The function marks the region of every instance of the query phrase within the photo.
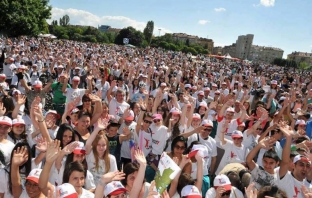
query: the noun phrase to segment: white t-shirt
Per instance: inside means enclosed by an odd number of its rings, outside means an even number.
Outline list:
[[[162,125],[158,127],[153,122],[150,126],[151,131],[152,135],[152,153],[156,155],[160,155],[163,153],[166,143],[167,132],[168,128],[166,126]]]
[[[276,172],[280,169],[279,168],[275,169],[273,175],[267,172],[261,167],[260,168],[258,164],[256,164],[256,166],[251,172],[250,171],[251,175],[250,183],[255,183],[255,187],[258,191],[259,189],[265,186],[276,186],[278,180]]]
[[[71,88],[67,88],[66,91],[67,92],[62,95],[66,96],[67,100],[67,103],[69,103],[73,101],[77,98],[82,98],[86,91],[86,89],[81,89],[79,88],[75,89]],[[82,105],[82,101],[80,101],[80,103],[76,106]]]
[[[277,174],[278,179],[277,186],[287,194],[287,197],[292,198],[304,198],[304,196],[301,190],[302,185],[305,185],[308,189],[310,191],[312,190],[312,186],[310,183],[302,181],[299,181],[292,176],[291,172],[288,171],[285,176],[281,179],[280,179],[278,171]]]
[[[221,145],[225,152],[217,169],[216,173],[219,173],[225,166],[226,165],[230,163],[241,163],[246,162],[246,158],[249,152],[249,149],[243,145],[240,147],[235,146],[233,142],[228,140],[227,141],[224,145]]]
[[[226,133],[224,134],[224,138],[227,140],[232,140],[231,136],[233,131],[237,129],[237,126],[241,123],[239,119],[232,119],[229,124],[227,130],[226,128]],[[226,121],[226,120],[224,116],[222,117],[217,116],[218,125],[216,134],[215,139],[219,148],[220,144],[220,136],[221,130]]]
[[[0,168],[0,179],[1,177],[0,184],[0,193],[4,193],[4,198],[13,198],[13,196],[14,195],[10,194],[8,184],[9,178],[9,174],[8,174],[6,169],[2,168],[1,170]]]
[[[122,103],[117,102],[116,98],[115,98],[111,99],[111,100],[109,104],[109,114],[114,116],[117,119],[115,120],[119,120],[123,115],[125,110],[129,108],[131,106],[128,103],[123,101]]]
[[[5,161],[6,165],[10,163],[10,159],[12,151],[15,146],[15,144],[8,140],[7,139],[6,143],[0,143],[0,150],[3,154],[5,158]],[[1,166],[0,164],[0,168],[4,168],[6,166],[2,164],[1,163],[0,161]]]
[[[206,156],[203,158],[205,162],[204,171],[203,175],[208,175],[208,171],[211,165],[211,161],[212,157],[218,156],[217,155],[217,150],[216,141],[211,137],[210,137],[206,140],[203,139],[200,134],[192,134],[188,139],[188,147],[194,141],[199,141],[201,144],[206,146],[207,150],[207,156]]]
[[[105,81],[104,85],[102,86],[101,78],[100,80],[99,78],[96,82],[95,87],[99,90],[101,90],[102,94],[102,99],[105,100],[106,100],[107,92],[109,90],[110,86],[109,82]]]
[[[258,141],[258,139],[261,137],[258,135],[255,137],[252,132],[248,137],[247,131],[249,130],[245,130],[243,133],[243,140],[242,144],[243,144],[250,150],[251,150],[257,145]]]
[[[87,190],[83,188],[82,189],[82,193],[77,197],[82,198],[94,198],[94,194]]]
[[[237,187],[232,186],[231,193],[229,198],[244,198],[244,196],[242,192],[236,188]],[[216,192],[215,187],[214,189],[213,187],[209,189],[206,194],[205,198],[212,198],[216,197]]]
[[[148,132],[143,131],[145,130],[140,130],[138,136],[135,132],[136,137],[138,140],[138,148],[142,150],[145,156],[146,156],[151,152],[152,148],[152,137],[151,132],[149,129]]]
[[[121,157],[129,159],[131,159],[130,142],[131,141],[136,144],[138,143],[138,140],[134,138],[137,137],[134,135],[137,123],[133,121],[128,127],[132,135],[131,135],[130,139],[123,141],[121,145]],[[123,122],[119,128],[118,132],[119,134],[123,134],[123,130],[126,126],[125,122],[124,124]]]
[[[92,174],[94,177],[94,181],[95,185],[97,185],[101,178],[101,176],[105,174],[105,161],[100,159],[99,162],[98,170],[96,170],[95,161],[94,155],[92,149],[91,152],[86,156],[86,160],[88,165],[88,169]],[[110,168],[108,172],[112,172],[117,171],[117,166],[115,157],[113,155],[109,154],[108,157],[109,155],[110,164]]]

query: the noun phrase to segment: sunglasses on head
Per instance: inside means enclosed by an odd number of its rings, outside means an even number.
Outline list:
[[[231,190],[227,191],[221,194],[223,195],[220,196],[229,196],[231,194]]]
[[[145,123],[152,124],[152,121],[144,120]]]

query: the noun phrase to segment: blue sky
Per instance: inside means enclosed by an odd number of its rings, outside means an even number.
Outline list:
[[[284,57],[293,51],[311,52],[312,48],[312,27],[310,23],[312,4],[312,0],[202,0],[116,0],[112,1],[104,0],[50,0],[50,5],[52,5],[52,19],[58,19],[67,13],[70,17],[70,23],[78,25],[109,25],[116,28],[123,28],[128,26],[132,26],[143,31],[147,21],[153,20],[155,25],[155,29],[154,33],[157,37],[161,28],[161,35],[165,33],[185,33],[202,37],[213,39],[216,46],[221,46],[233,44],[239,35],[254,34],[253,44],[258,45],[277,47],[284,50]]]

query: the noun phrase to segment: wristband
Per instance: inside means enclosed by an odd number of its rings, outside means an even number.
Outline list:
[[[39,119],[38,122],[44,122],[45,120],[44,118],[43,120],[40,121]]]

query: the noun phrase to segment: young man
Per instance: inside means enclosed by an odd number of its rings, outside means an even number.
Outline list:
[[[266,138],[268,139],[264,139],[257,144],[250,152],[247,156],[246,158],[246,162],[251,172],[251,182],[255,182],[255,188],[259,190],[263,187],[266,186],[276,186],[277,182],[277,173],[278,169],[274,169],[278,166],[279,162],[279,158],[277,154],[274,150],[268,148],[270,148],[277,141],[273,138]],[[261,148],[268,149],[264,154],[262,160],[263,167],[260,166],[253,161],[253,160]]]
[[[280,168],[278,174],[278,180],[277,184],[279,188],[285,192],[289,198],[304,198],[304,195],[302,191],[302,185],[306,186],[310,190],[312,189],[312,185],[306,181],[306,177],[308,173],[311,169],[311,162],[306,156],[300,155],[295,156],[293,160],[294,166],[292,172],[288,171],[289,167],[291,148],[292,139],[294,132],[290,130],[288,125],[284,125],[279,127],[282,132],[286,138],[286,142],[282,154],[282,159],[280,164]]]

